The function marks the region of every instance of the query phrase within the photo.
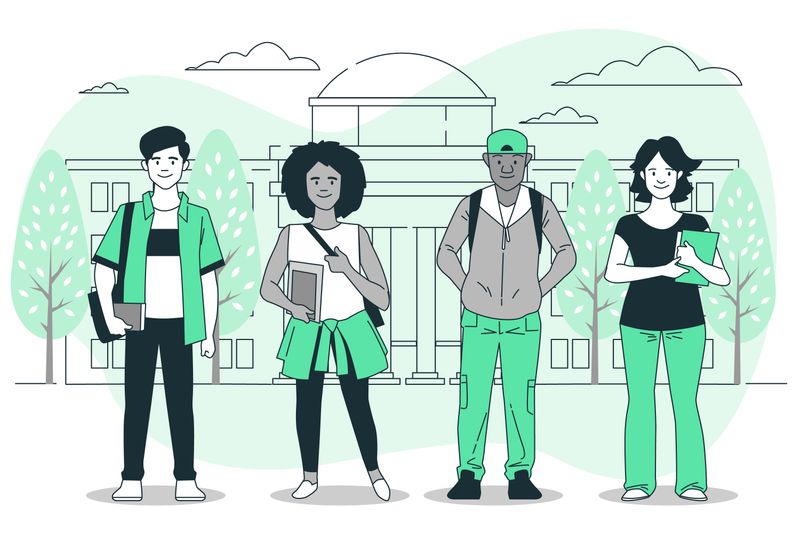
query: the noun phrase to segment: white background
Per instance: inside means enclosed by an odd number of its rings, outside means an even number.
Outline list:
[[[483,530],[490,528],[588,527],[602,530],[733,527],[770,526],[780,530],[796,528],[797,426],[797,311],[793,304],[798,298],[798,155],[797,19],[785,2],[577,2],[418,2],[350,4],[342,1],[313,3],[175,2],[170,4],[140,0],[121,5],[115,2],[14,2],[3,7],[0,35],[3,74],[0,123],[1,184],[0,241],[6,254],[0,262],[0,279],[9,280],[18,209],[28,177],[50,131],[79,97],[76,91],[108,80],[142,74],[181,76],[216,87],[258,105],[290,92],[274,78],[255,88],[243,77],[234,83],[215,81],[214,75],[183,73],[183,68],[234,50],[243,51],[265,39],[279,43],[292,55],[310,56],[333,73],[375,52],[420,51],[461,66],[500,47],[540,34],[573,29],[606,28],[636,31],[668,39],[700,54],[715,65],[731,67],[745,83],[740,92],[752,111],[767,149],[776,194],[777,304],[754,381],[790,381],[788,386],[750,389],[730,426],[709,451],[710,485],[738,493],[738,499],[714,505],[667,507],[621,505],[601,499],[597,494],[621,486],[621,480],[588,475],[540,453],[535,471],[537,484],[565,494],[555,502],[523,507],[464,507],[429,501],[423,494],[452,484],[455,446],[390,454],[382,457],[382,467],[392,487],[412,494],[409,499],[388,505],[328,508],[292,505],[270,498],[271,493],[297,484],[297,471],[250,471],[198,463],[199,484],[226,493],[225,499],[200,505],[156,507],[110,505],[89,500],[86,493],[117,484],[121,455],[121,413],[105,387],[14,387],[15,361],[41,347],[17,320],[10,302],[8,280],[0,284],[4,349],[0,378],[1,405],[0,523],[24,529],[136,530],[182,526],[196,530],[223,530],[229,527],[310,530],[315,524],[328,530],[406,530],[417,527]],[[172,484],[170,449],[149,441],[146,485]],[[366,484],[360,460],[323,467],[322,483]],[[503,446],[489,446],[485,485],[502,484]],[[308,123],[308,107],[288,106],[269,110],[304,125]],[[670,486],[672,475],[659,481]]]

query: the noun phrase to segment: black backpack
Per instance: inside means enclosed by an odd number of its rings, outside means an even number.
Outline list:
[[[541,252],[542,236],[543,202],[543,197],[540,192],[532,188],[528,188],[530,197],[531,211],[533,218],[539,252]],[[480,206],[481,199],[483,188],[472,193],[469,197],[468,236],[468,241],[470,252],[472,248]]]

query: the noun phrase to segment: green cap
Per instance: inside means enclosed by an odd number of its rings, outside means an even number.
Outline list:
[[[527,153],[528,149],[527,139],[523,133],[512,129],[501,129],[490,134],[487,139],[487,153],[493,154],[500,153],[522,154]]]

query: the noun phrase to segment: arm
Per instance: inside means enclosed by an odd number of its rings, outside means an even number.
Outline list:
[[[447,227],[439,247],[437,255],[437,266],[454,284],[460,291],[463,286],[466,276],[459,258],[458,253],[468,236],[469,216],[469,198],[467,197],[459,203]]]
[[[622,283],[647,279],[661,276],[665,276],[675,278],[688,271],[676,264],[681,258],[677,258],[670,262],[664,265],[653,267],[638,267],[625,264],[629,249],[628,245],[620,235],[615,234],[613,239],[605,272],[605,279],[612,283]]]
[[[562,219],[555,206],[549,198],[543,196],[543,208],[542,231],[556,254],[550,268],[543,278],[539,281],[542,297],[552,290],[558,283],[572,271],[576,263],[576,254]]]
[[[295,304],[285,295],[278,284],[283,276],[284,272],[288,265],[288,255],[289,227],[287,226],[282,229],[277,242],[269,258],[264,274],[260,291],[261,297],[266,301],[284,309],[297,319],[307,322],[314,316],[313,312],[304,306]]]
[[[359,246],[361,266],[366,276],[362,276],[350,263],[348,259],[343,265],[343,272],[359,292],[367,299],[384,311],[388,308],[390,301],[388,286],[380,261],[370,241],[369,236],[364,228],[359,226]],[[344,256],[338,248],[334,249],[340,256]]]
[[[115,270],[101,263],[96,263],[94,273],[95,285],[105,320],[110,333],[116,335],[124,335],[132,326],[126,323],[121,319],[115,316],[113,306],[112,295],[112,291],[115,284]]]
[[[205,339],[201,341],[200,350],[201,355],[210,358],[215,354],[216,348],[214,342],[214,334],[217,318],[218,304],[218,286],[215,270],[201,275],[202,294],[204,311],[205,327],[206,332]]]

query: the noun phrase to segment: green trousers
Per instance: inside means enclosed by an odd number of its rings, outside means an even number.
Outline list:
[[[660,340],[662,335],[675,425],[676,457],[676,478],[675,491],[678,495],[688,489],[698,489],[704,492],[707,488],[704,440],[697,404],[697,394],[705,344],[705,326],[701,325],[679,330],[663,331],[643,330],[620,325],[628,394],[628,402],[625,426],[625,490],[640,489],[650,495],[656,488],[656,433],[655,384]]]
[[[465,309],[461,319],[462,337],[458,427],[459,461],[458,476],[465,470],[472,471],[479,481],[485,472],[483,463],[492,388],[498,352],[500,356],[508,458],[505,467],[505,476],[513,480],[515,472],[523,470],[530,474],[534,461],[535,449],[534,410],[534,392],[540,341],[540,320],[538,311],[513,320],[499,320],[482,316]]]

